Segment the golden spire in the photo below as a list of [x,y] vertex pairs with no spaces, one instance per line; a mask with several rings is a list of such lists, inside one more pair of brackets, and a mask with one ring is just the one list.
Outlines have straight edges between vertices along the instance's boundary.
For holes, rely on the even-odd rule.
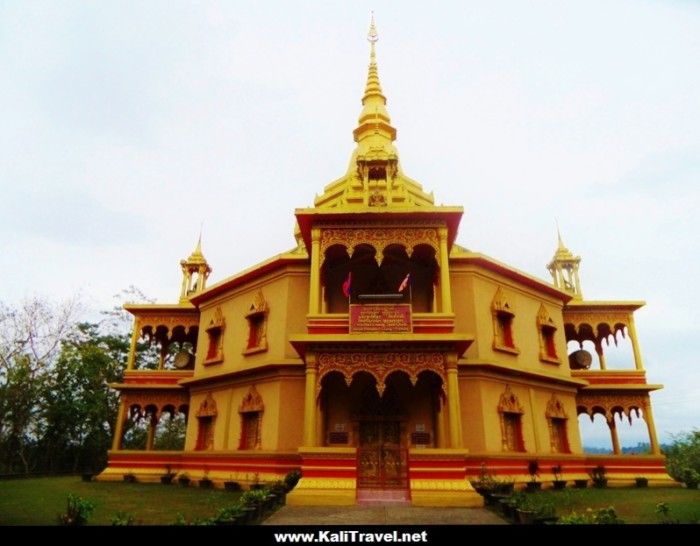
[[370,60],[366,84],[362,102],[363,108],[358,121],[359,125],[354,132],[355,141],[359,143],[363,139],[373,135],[380,135],[390,143],[396,139],[396,130],[390,124],[391,120],[386,109],[386,98],[383,94],[379,78],[376,57],[376,44],[378,37],[373,12],[367,37],[370,44]]
[[398,152],[394,144],[396,137],[396,130],[392,125],[386,106],[387,100],[383,93],[378,74],[376,46],[378,36],[373,13],[372,14],[367,37],[370,47],[370,59],[366,83],[362,100],[362,109],[353,136],[357,146],[353,152],[345,175],[327,185],[322,195],[316,197],[314,203],[316,207],[377,207],[434,206],[433,196],[423,191],[421,185],[404,174],[399,164]]

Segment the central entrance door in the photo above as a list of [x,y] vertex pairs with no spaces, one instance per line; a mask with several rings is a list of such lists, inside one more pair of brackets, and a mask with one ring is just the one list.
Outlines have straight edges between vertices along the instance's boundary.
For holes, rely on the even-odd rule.
[[359,421],[358,471],[358,496],[362,496],[362,491],[388,492],[382,496],[383,500],[407,500],[409,487],[408,477],[407,450],[402,444],[401,421],[387,417]]

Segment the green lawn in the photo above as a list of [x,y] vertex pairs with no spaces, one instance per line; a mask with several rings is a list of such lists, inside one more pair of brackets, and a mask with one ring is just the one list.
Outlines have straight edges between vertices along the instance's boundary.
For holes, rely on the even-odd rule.
[[601,489],[589,488],[587,489],[567,489],[563,491],[546,491],[533,493],[537,502],[552,502],[555,506],[557,516],[564,516],[574,511],[578,513],[585,512],[587,508],[595,509],[599,508],[614,507],[619,517],[626,523],[661,523],[662,519],[656,513],[656,503],[666,502],[670,509],[669,518],[682,523],[700,523],[700,490],[691,490],[683,488],[609,488]]
[[96,508],[89,520],[89,524],[110,525],[113,516],[120,510],[134,515],[137,524],[153,525],[172,524],[178,512],[183,514],[187,520],[210,517],[220,508],[234,504],[240,494],[217,489],[213,490],[190,487],[186,488],[174,485],[148,484],[113,482],[82,482],[80,476],[30,479],[0,480],[0,525],[56,525],[58,514],[65,511],[67,493],[73,493],[93,502]]

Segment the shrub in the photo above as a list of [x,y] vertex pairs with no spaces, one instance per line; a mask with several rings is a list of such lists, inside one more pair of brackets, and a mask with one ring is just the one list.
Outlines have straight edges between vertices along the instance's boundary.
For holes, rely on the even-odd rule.
[[296,470],[290,472],[285,476],[284,481],[287,488],[290,492],[296,485],[301,478],[301,472]]
[[131,526],[135,524],[135,519],[133,515],[129,513],[123,511],[119,511],[111,518],[111,526]]
[[614,507],[611,506],[606,508],[601,508],[595,511],[590,508],[586,509],[585,513],[580,514],[575,511],[566,516],[560,518],[558,524],[574,524],[578,525],[583,524],[621,524],[625,523],[617,515]]
[[58,519],[59,524],[67,526],[81,526],[86,524],[94,509],[94,505],[93,503],[78,496],[68,493],[66,512],[62,514],[59,514]]
[[673,436],[674,442],[664,450],[666,457],[666,464],[669,475],[677,481],[685,483],[690,488],[697,487],[698,482],[700,482],[700,430],[693,430],[692,432],[679,434]]

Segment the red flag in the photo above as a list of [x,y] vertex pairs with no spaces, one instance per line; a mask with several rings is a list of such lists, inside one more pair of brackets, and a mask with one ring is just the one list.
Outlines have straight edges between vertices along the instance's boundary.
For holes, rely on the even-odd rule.
[[410,273],[408,273],[401,283],[398,289],[398,292],[402,292],[409,286],[410,282]]
[[347,297],[349,298],[351,293],[351,280],[352,282],[351,272],[349,272],[347,277],[345,281],[343,282],[342,286],[343,294]]

